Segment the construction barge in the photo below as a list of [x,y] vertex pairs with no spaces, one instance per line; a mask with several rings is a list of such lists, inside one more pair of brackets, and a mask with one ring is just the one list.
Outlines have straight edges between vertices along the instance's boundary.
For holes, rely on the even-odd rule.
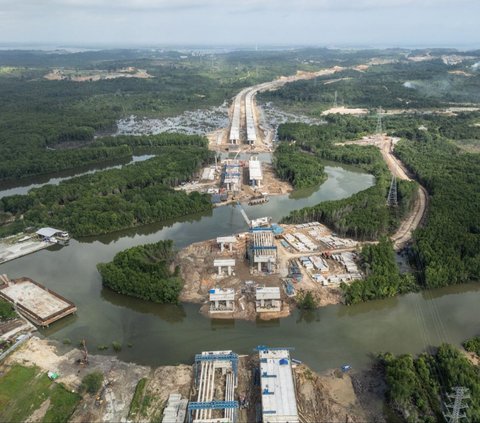
[[37,326],[43,327],[47,327],[51,324],[77,311],[76,305],[60,295],[37,282],[25,277],[13,280],[9,280],[5,275],[0,275],[0,297],[13,304],[17,311]]

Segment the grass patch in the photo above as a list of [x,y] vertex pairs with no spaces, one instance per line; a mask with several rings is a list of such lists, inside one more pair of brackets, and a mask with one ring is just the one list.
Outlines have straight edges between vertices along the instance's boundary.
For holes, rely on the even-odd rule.
[[44,423],[62,423],[67,422],[73,413],[81,398],[78,394],[67,391],[62,384],[53,384],[51,392],[50,401],[51,401],[43,420]]
[[17,313],[15,311],[13,306],[8,302],[2,299],[0,299],[0,321],[13,319],[17,317]]
[[5,422],[23,422],[48,399],[50,399],[50,404],[43,421],[57,423],[69,421],[68,420],[80,400],[80,396],[65,389],[63,385],[52,382],[45,373],[40,372],[39,368],[35,367],[26,367],[19,365],[14,365],[0,380],[0,421]]
[[142,407],[143,403],[143,398],[147,381],[148,379],[142,377],[137,384],[134,395],[131,402],[128,417],[130,419],[134,418],[138,414]]

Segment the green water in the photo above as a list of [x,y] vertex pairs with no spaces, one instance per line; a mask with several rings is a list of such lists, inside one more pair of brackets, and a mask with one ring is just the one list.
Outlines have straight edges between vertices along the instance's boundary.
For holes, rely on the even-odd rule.
[[[266,322],[210,320],[199,314],[199,306],[190,304],[178,306],[154,304],[122,296],[102,288],[100,277],[96,269],[96,263],[110,261],[118,251],[136,245],[166,239],[173,239],[178,249],[194,242],[247,230],[238,208],[231,206],[215,208],[210,214],[189,217],[180,222],[151,225],[101,237],[71,241],[69,246],[63,248],[55,247],[0,265],[0,273],[6,273],[11,277],[28,276],[72,300],[78,306],[78,313],[55,324],[43,332],[48,337],[59,340],[68,338],[75,344],[84,337],[92,354],[97,346],[119,340],[125,347],[118,355],[122,359],[144,364],[158,365],[191,362],[194,354],[202,350],[232,349],[240,353],[249,353],[258,344],[295,347],[294,356],[305,361],[318,371],[349,363],[358,368],[366,366],[371,353],[388,350],[395,352],[419,352],[427,346],[444,341],[457,343],[478,332],[480,292],[480,285],[466,285],[348,307],[340,306],[325,307],[312,313],[295,313],[288,318]],[[347,197],[372,185],[374,181],[370,175],[341,167],[327,166],[328,180],[320,188],[287,196],[272,197],[269,203],[245,208],[251,218],[271,215],[276,221],[292,210],[327,200]]]

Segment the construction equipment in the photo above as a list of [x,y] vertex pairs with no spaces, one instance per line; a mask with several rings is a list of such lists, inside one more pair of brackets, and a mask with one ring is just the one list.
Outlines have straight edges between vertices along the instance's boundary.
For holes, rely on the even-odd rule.
[[77,362],[79,364],[84,365],[88,365],[89,363],[88,356],[88,352],[85,339],[83,339],[81,343],[81,345],[82,351],[81,349],[82,354],[82,358],[78,359]]

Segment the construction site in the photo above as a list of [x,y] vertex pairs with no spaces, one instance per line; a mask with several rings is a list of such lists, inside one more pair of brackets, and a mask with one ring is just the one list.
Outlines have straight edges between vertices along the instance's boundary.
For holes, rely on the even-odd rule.
[[[92,371],[100,371],[104,376],[104,381],[97,395],[84,395],[69,421],[73,422],[90,421],[161,421],[165,423],[206,423],[267,422],[271,423],[290,422],[294,423],[342,421],[356,422],[365,421],[373,416],[365,411],[362,399],[355,392],[355,380],[350,372],[339,369],[320,375],[292,356],[293,348],[258,346],[250,354],[242,355],[230,350],[206,351],[196,353],[192,365],[163,366],[155,368],[120,361],[115,357],[99,355],[85,355],[85,351],[74,348],[60,355],[53,344],[33,336],[1,364],[0,371],[5,373],[12,367],[17,365],[37,367],[40,371],[57,375],[56,382],[63,384],[68,390],[77,391],[84,376]],[[132,404],[140,388],[141,413],[133,411]],[[37,419],[44,416],[46,407],[31,411]]]
[[6,275],[0,275],[0,297],[11,303],[20,314],[37,326],[46,327],[55,322],[63,318],[76,312],[77,308],[73,303],[55,292],[50,290],[29,278],[22,278],[14,280],[10,280]]
[[288,316],[296,306],[299,292],[312,292],[319,305],[338,304],[343,300],[340,288],[340,283],[347,283],[364,278],[357,252],[361,248],[361,244],[351,239],[338,237],[325,226],[317,222],[295,225],[276,225],[267,217],[250,220],[242,207],[238,205],[250,231],[193,244],[180,251],[176,258],[182,277],[185,282],[180,297],[181,301],[203,304],[201,308],[202,313],[216,319],[270,319]]

